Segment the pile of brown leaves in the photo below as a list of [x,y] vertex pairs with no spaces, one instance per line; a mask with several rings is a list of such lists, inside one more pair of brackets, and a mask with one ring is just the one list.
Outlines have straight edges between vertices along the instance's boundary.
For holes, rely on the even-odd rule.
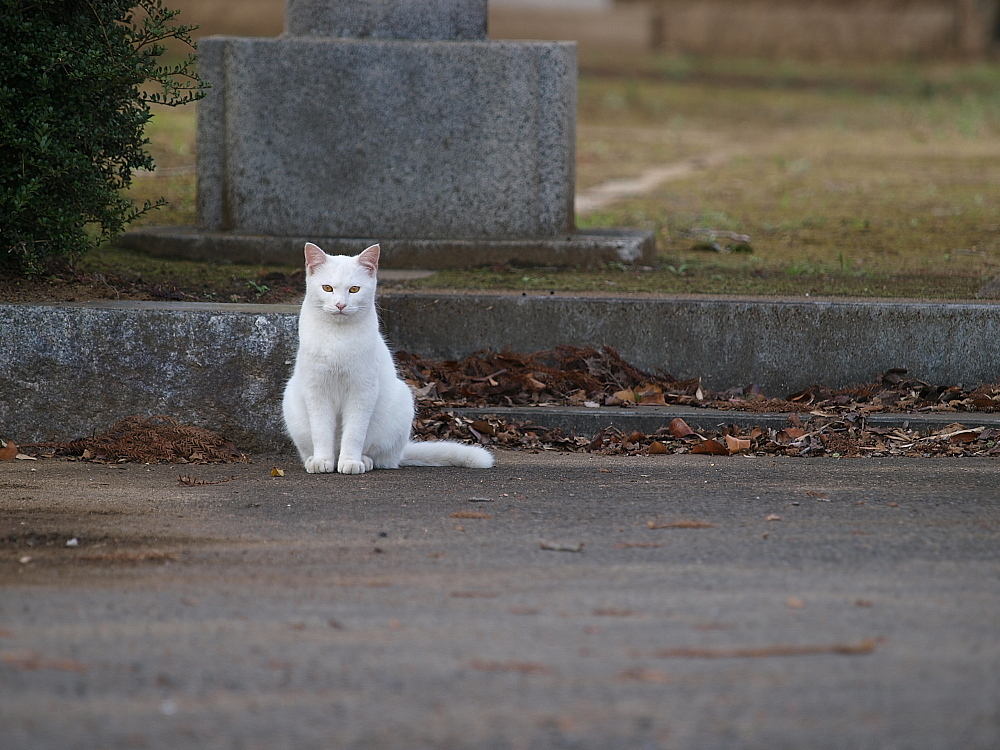
[[[563,450],[632,455],[636,454],[699,453],[715,455],[875,456],[1000,455],[1000,431],[990,428],[965,429],[959,422],[925,434],[913,429],[885,428],[867,425],[868,414],[883,412],[994,412],[1000,405],[1000,384],[967,389],[956,386],[935,386],[906,376],[905,369],[888,370],[877,383],[841,389],[815,386],[782,399],[768,398],[757,385],[717,392],[703,388],[698,380],[678,381],[668,373],[649,374],[626,362],[613,348],[562,347],[533,354],[479,352],[459,362],[428,360],[403,352],[396,355],[400,370],[417,393],[418,411],[414,432],[421,439],[471,439],[484,445],[525,450]],[[498,418],[471,420],[449,410],[456,407],[520,406],[537,404],[633,407],[639,405],[676,405],[755,412],[788,412],[790,424],[783,430],[756,428],[744,431],[734,424],[722,430],[697,433],[679,418],[650,436],[637,432],[627,435],[609,427],[596,435],[579,436],[522,422],[506,422]]]
[[695,432],[679,417],[649,436],[638,431],[627,435],[615,428],[608,428],[591,437],[566,434],[560,428],[548,429],[526,422],[508,421],[495,417],[474,420],[447,410],[426,412],[415,420],[415,433],[419,439],[471,439],[483,445],[518,450],[554,450],[596,453],[606,455],[704,454],[725,456],[736,455],[780,455],[810,457],[869,457],[1000,456],[1000,429],[982,427],[967,429],[958,423],[923,433],[915,429],[887,428],[866,425],[863,414],[851,413],[835,419],[816,417],[804,421],[796,414],[790,415],[788,427],[779,430],[756,427],[747,431],[733,424],[723,429]]
[[248,457],[219,435],[207,429],[185,425],[168,416],[158,415],[146,418],[134,416],[118,421],[103,434],[64,443],[38,443],[20,447],[31,456],[52,455],[77,457],[87,460],[111,463],[128,461],[142,463],[221,463],[248,462]]
[[560,346],[552,350],[530,354],[484,351],[478,352],[459,362],[451,360],[439,361],[429,360],[404,352],[397,353],[396,358],[401,374],[414,387],[418,400],[438,401],[452,405],[480,406],[485,405],[518,406],[533,404],[559,403],[582,405],[586,402],[615,403],[613,394],[639,383],[668,383],[683,387],[668,372],[655,377],[636,368],[621,358],[613,348],[606,347],[600,352],[592,348]]
[[783,398],[769,398],[757,384],[720,391],[704,388],[699,379],[679,381],[666,372],[648,373],[628,363],[610,346],[601,350],[566,345],[533,354],[481,351],[461,360],[434,361],[401,351],[396,356],[401,375],[411,384],[421,405],[432,407],[553,405],[596,406],[676,405],[757,412],[809,412],[827,416],[862,410],[866,413],[883,412],[994,411],[1000,408],[1000,384],[967,389],[957,386],[936,386],[906,376],[907,370],[897,367],[886,372],[878,382],[838,390],[817,385]]

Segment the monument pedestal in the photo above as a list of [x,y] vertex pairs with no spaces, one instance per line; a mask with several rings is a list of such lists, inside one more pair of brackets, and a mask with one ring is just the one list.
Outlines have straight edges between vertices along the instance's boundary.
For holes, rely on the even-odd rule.
[[198,112],[198,228],[130,231],[119,244],[156,254],[230,261],[301,262],[301,245],[309,239],[331,253],[355,253],[374,240],[382,243],[385,266],[435,268],[510,263],[595,265],[604,262],[651,262],[654,249],[650,232],[575,233],[573,212],[576,103],[576,44],[486,41],[486,0],[413,0],[404,4],[381,0],[289,0],[286,35],[276,39],[210,37],[200,41],[200,71],[212,85]]
[[569,266],[596,267],[607,263],[650,264],[654,256],[654,239],[652,231],[624,229],[590,230],[534,239],[385,239],[385,235],[360,238],[328,237],[315,235],[289,236],[250,235],[227,232],[207,232],[191,227],[151,227],[131,231],[119,238],[117,245],[158,257],[252,264],[301,264],[304,242],[314,242],[330,254],[356,254],[371,244],[381,243],[380,267],[396,269],[418,268],[432,270],[506,265],[525,266]]

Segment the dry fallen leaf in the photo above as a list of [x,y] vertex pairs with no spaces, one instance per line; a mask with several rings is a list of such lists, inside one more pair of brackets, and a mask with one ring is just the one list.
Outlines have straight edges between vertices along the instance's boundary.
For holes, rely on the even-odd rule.
[[952,434],[948,436],[949,441],[954,444],[963,443],[969,443],[978,439],[982,431],[981,427],[980,429],[963,430]]
[[663,523],[659,523],[652,521],[647,521],[647,528],[654,530],[671,528],[680,529],[697,529],[714,528],[716,524],[694,520],[679,520],[673,522]]
[[644,405],[666,405],[663,392],[662,391],[656,390],[652,390],[636,394],[638,395],[640,403]]
[[737,454],[744,451],[750,451],[751,443],[750,439],[744,438],[740,438],[729,435],[725,435],[725,439],[729,454]]
[[806,434],[804,429],[794,427],[790,427],[778,432],[775,437],[775,442],[784,445],[789,443],[802,437]]
[[702,454],[727,456],[731,454],[728,449],[714,439],[706,439],[691,449],[691,454]]
[[496,430],[487,420],[476,420],[471,423],[470,427],[480,433],[491,436],[496,436]]
[[283,477],[285,474],[283,470],[276,467],[271,470],[270,475],[272,477]]
[[679,439],[694,434],[694,432],[686,422],[680,418],[675,418],[670,423],[668,428],[670,432],[674,437]]
[[16,444],[12,441],[7,441],[0,439],[0,461],[7,460],[12,460],[16,457],[18,452]]
[[667,447],[662,443],[658,441],[653,441],[648,448],[648,453],[651,455],[663,455],[668,453]]

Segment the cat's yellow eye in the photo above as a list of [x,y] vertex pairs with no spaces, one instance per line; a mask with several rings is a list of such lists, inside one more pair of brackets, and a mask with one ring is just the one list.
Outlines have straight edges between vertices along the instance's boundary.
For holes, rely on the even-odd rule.
[[330,285],[323,285],[322,288],[325,292],[333,292],[333,287]]
[[351,286],[349,290],[350,293],[355,293],[359,292],[361,287],[359,286]]

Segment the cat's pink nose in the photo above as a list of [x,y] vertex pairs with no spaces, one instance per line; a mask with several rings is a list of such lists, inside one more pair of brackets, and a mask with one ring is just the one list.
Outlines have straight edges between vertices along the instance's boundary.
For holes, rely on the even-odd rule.
[[342,311],[347,307],[346,303],[336,303],[336,307],[340,310]]

